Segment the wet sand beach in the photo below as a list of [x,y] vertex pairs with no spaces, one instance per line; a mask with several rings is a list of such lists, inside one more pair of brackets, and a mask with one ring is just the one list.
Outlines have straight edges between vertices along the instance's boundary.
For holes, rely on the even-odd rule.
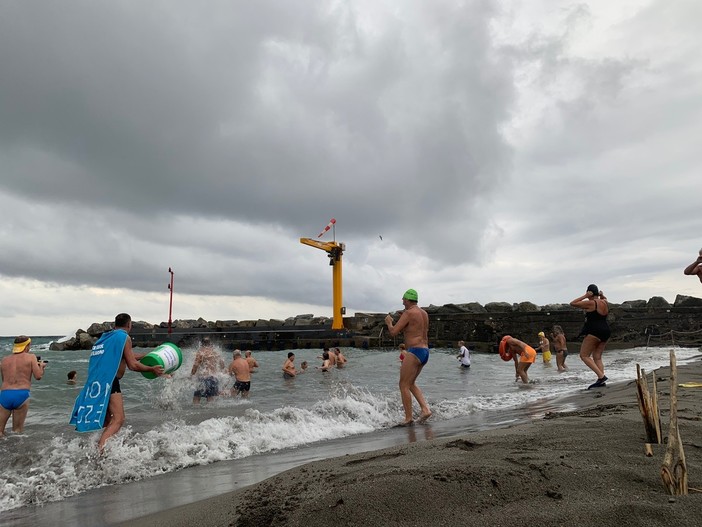
[[[552,526],[653,526],[698,524],[702,505],[702,493],[691,490],[688,496],[668,496],[659,475],[666,445],[654,445],[654,457],[644,456],[645,433],[633,380],[597,390],[582,391],[571,398],[579,410],[552,413],[523,425],[444,438],[319,461],[288,470],[252,486],[240,490],[124,523],[133,526],[182,526],[198,524],[211,526],[394,526],[475,525],[518,526],[529,525]],[[702,489],[702,388],[678,388],[678,420],[686,457],[690,489]],[[659,368],[657,374],[663,434],[667,439],[670,405],[669,368]],[[678,383],[702,382],[702,360],[678,367]],[[415,425],[419,436],[422,425]]]

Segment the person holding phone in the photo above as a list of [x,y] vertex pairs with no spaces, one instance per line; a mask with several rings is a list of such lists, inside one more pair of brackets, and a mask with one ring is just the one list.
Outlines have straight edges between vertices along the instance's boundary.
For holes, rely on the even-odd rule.
[[702,249],[700,249],[697,259],[689,265],[684,269],[684,275],[697,275],[701,283],[702,281]]
[[37,381],[42,378],[47,362],[29,352],[31,341],[30,337],[23,335],[14,338],[12,354],[2,359],[0,363],[0,373],[2,377],[2,384],[0,388],[0,437],[4,435],[5,427],[11,415],[13,432],[22,433],[24,429],[24,425],[28,412],[32,375]]

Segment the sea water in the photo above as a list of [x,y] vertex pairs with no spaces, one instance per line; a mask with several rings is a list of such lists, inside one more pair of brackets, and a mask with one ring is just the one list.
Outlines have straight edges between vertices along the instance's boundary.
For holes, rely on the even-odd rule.
[[[0,438],[0,512],[65,499],[99,487],[134,482],[196,466],[205,467],[226,461],[251,459],[251,464],[266,465],[266,458],[284,453],[289,461],[297,455],[310,456],[302,448],[334,442],[337,456],[346,443],[354,451],[375,449],[378,436],[402,420],[403,414],[397,385],[400,365],[397,350],[342,349],[349,362],[344,368],[323,372],[316,368],[321,364],[320,349],[295,350],[297,366],[304,360],[311,364],[307,372],[292,379],[283,379],[281,368],[289,351],[261,351],[253,353],[260,366],[252,376],[250,399],[220,397],[209,403],[193,404],[193,392],[197,387],[197,378],[190,375],[196,348],[183,348],[183,366],[170,378],[149,379],[128,370],[121,382],[127,420],[122,430],[108,441],[104,457],[95,455],[99,432],[79,434],[68,424],[73,403],[85,380],[90,351],[49,351],[50,337],[32,338],[32,352],[49,361],[43,380],[33,382],[30,409],[23,434],[13,434],[8,422],[5,439]],[[433,412],[431,423],[445,434],[462,432],[469,417],[480,428],[495,427],[543,415],[545,411],[564,408],[557,403],[559,398],[584,389],[596,379],[575,354],[568,357],[569,371],[557,373],[554,356],[549,367],[542,363],[540,354],[528,373],[532,383],[526,386],[515,380],[514,362],[504,362],[495,354],[474,354],[471,369],[461,368],[455,349],[432,349],[429,362],[417,380]],[[609,383],[635,380],[637,362],[647,372],[668,364],[670,348],[640,348],[605,351],[604,361]],[[698,348],[675,348],[678,363],[682,364],[700,356]],[[223,372],[219,377],[221,390],[227,394],[234,381]],[[1,338],[0,357],[10,353],[12,339]],[[67,385],[67,371],[78,371],[78,384]],[[231,361],[231,352],[219,351],[226,364]],[[135,348],[139,354],[150,350]]]

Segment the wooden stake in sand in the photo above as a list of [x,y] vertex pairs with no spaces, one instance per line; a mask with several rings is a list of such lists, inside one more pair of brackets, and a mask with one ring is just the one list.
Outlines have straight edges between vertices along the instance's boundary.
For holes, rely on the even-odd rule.
[[661,471],[661,476],[665,487],[668,493],[672,495],[688,495],[688,481],[687,470],[682,442],[678,428],[677,411],[677,373],[675,352],[671,350],[670,355],[670,396],[671,400],[670,409],[670,419],[668,435],[668,442]]
[[637,396],[640,410],[644,423],[646,433],[647,443],[646,454],[651,450],[650,443],[660,444],[662,441],[662,433],[658,403],[658,394],[655,370],[652,375],[653,379],[653,389],[651,394],[649,391],[645,372],[641,369],[639,364],[637,364]]

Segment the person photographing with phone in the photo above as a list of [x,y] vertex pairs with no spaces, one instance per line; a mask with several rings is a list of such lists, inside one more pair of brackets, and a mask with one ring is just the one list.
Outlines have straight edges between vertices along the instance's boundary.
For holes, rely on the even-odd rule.
[[2,376],[2,384],[0,388],[0,437],[4,436],[5,426],[12,415],[12,428],[14,433],[23,433],[24,425],[28,412],[32,375],[37,381],[42,378],[47,361],[41,361],[40,358],[29,352],[31,341],[30,337],[23,335],[14,338],[12,354],[2,359],[0,363],[0,372]]
[[685,275],[690,275],[692,276],[697,275],[701,283],[702,281],[702,249],[700,249],[697,259],[689,265],[683,271]]

